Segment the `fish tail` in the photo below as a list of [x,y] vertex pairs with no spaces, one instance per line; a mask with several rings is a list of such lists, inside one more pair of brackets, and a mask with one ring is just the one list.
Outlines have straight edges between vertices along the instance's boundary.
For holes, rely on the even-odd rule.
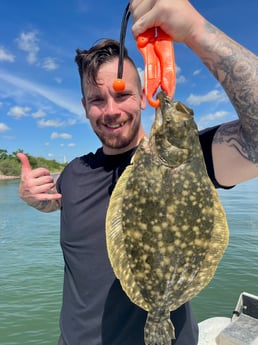
[[149,312],[147,318],[145,325],[144,332],[144,337],[145,345],[171,345],[171,340],[175,338],[175,334],[174,327],[171,320],[170,319],[169,315],[166,319],[161,319],[153,318],[151,314]]

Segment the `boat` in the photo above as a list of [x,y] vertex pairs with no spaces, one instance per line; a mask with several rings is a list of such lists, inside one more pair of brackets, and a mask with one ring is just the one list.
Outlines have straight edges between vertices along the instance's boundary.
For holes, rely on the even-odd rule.
[[231,318],[225,317],[215,317],[209,318],[199,323],[199,340],[198,345],[258,345],[258,295],[254,295],[246,292],[242,292],[237,302]]

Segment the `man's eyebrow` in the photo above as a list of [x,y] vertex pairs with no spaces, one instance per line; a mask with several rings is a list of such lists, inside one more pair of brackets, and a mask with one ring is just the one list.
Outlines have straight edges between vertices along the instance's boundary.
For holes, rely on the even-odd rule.
[[119,95],[128,94],[133,94],[134,93],[133,90],[125,88],[124,90],[120,91],[116,91],[116,94],[121,94]]
[[87,98],[85,99],[90,100],[101,97],[102,96],[98,93],[94,93],[88,96],[85,97]]

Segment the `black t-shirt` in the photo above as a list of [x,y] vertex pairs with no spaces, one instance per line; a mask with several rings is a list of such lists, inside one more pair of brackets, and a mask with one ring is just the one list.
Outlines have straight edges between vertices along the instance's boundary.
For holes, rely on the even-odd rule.
[[[110,196],[118,178],[129,163],[135,150],[131,150],[123,154],[112,156],[108,156],[103,153],[102,149],[98,149],[95,154],[91,153],[75,159],[64,169],[57,182],[57,189],[62,194],[61,217],[61,244],[65,261],[63,299],[60,322],[61,332],[66,345],[144,345],[144,327],[147,313],[131,302],[123,291],[111,268],[107,254],[105,234],[105,218]],[[190,304],[186,303],[171,314],[172,321],[175,327],[176,338],[172,345],[196,345],[198,341],[198,326],[192,314]],[[200,133],[200,139],[209,176],[216,187],[219,187],[214,176],[211,152],[212,139],[217,127]]]

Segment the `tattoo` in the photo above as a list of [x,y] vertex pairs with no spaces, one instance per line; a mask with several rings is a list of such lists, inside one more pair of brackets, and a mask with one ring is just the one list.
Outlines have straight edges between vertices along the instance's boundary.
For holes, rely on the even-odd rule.
[[50,212],[55,211],[59,209],[60,209],[60,204],[58,200],[42,200],[38,201],[35,201],[29,205],[35,208],[40,211],[45,212]]
[[228,123],[221,125],[214,136],[213,141],[216,144],[221,144],[224,142],[231,147],[234,147],[242,157],[249,160],[254,163],[258,166],[258,151],[256,147],[253,147],[253,140],[250,140],[249,136],[245,137],[243,130],[241,126],[240,121],[236,121]]
[[226,140],[228,144],[235,147],[242,156],[255,163],[258,163],[258,57],[232,40],[211,24],[206,21],[206,29],[209,39],[205,43],[206,48],[205,56],[201,56],[202,60],[221,84],[228,96],[238,115],[240,122],[233,126],[232,123],[228,126],[223,126],[216,140],[222,140]]

